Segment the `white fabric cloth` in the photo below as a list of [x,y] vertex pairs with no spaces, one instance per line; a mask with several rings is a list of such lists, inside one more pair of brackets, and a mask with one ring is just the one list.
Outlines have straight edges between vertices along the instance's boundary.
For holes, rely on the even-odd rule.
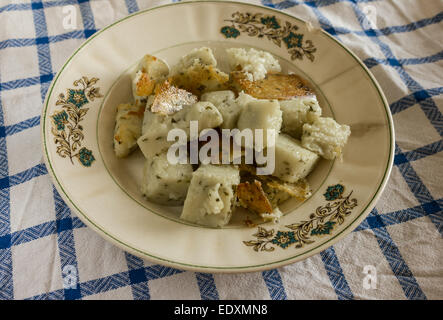
[[[442,123],[443,101],[442,75],[443,71],[442,31],[443,5],[442,1],[349,1],[345,0],[295,1],[251,1],[280,9],[325,28],[350,48],[366,63],[381,85],[391,106],[394,120],[397,146],[395,162],[389,182],[374,211],[357,229],[331,248],[306,260],[270,271],[242,274],[202,274],[171,269],[136,258],[107,242],[81,223],[68,209],[54,189],[42,160],[39,120],[43,99],[52,78],[70,54],[93,32],[132,12],[170,2],[165,0],[128,0],[124,1],[92,0],[88,2],[62,1],[33,1],[0,0],[0,293],[0,299],[314,299],[443,299],[443,215],[442,211],[443,181]],[[73,6],[77,14],[77,30],[66,31],[62,24],[65,6]],[[375,31],[365,32],[368,22]],[[372,274],[374,286],[368,280]]]

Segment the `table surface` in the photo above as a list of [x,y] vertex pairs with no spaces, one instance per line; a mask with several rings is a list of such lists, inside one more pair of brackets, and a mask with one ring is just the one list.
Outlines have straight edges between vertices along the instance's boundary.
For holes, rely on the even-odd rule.
[[[443,186],[443,141],[442,32],[443,4],[441,0],[408,0],[396,1],[346,0],[292,1],[266,0],[250,2],[286,11],[323,28],[352,49],[364,62],[380,83],[389,102],[395,124],[396,142],[394,166],[387,186],[375,208],[356,230],[332,247],[304,261],[269,271],[244,274],[208,274],[183,271],[151,263],[127,253],[105,241],[87,227],[70,211],[54,188],[43,162],[40,144],[40,114],[44,97],[52,79],[68,56],[91,34],[116,20],[136,11],[171,2],[162,0],[103,0],[87,1],[61,0],[43,1],[0,0],[0,299],[443,299]],[[77,14],[78,28],[67,32],[61,22],[72,7]]]

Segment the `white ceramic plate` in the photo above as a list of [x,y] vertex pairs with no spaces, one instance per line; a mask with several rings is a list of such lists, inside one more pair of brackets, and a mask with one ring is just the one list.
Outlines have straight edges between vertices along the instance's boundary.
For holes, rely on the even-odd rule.
[[[152,261],[178,268],[207,272],[237,272],[269,269],[298,261],[327,248],[353,230],[366,216],[374,206],[387,181],[392,166],[394,146],[394,135],[392,119],[385,97],[375,79],[359,59],[339,42],[325,32],[308,28],[304,21],[279,11],[248,4],[218,1],[196,1],[163,6],[136,13],[105,28],[88,39],[68,60],[57,75],[48,92],[41,117],[43,146],[46,165],[59,193],[81,220],[104,237],[129,252]],[[121,161],[113,156],[112,139],[116,107],[120,102],[131,101],[129,72],[144,54],[149,53],[164,59],[171,65],[191,49],[200,46],[210,46],[223,65],[224,47],[255,47],[270,52],[279,59],[284,71],[292,71],[306,77],[315,85],[324,115],[334,117],[338,122],[351,126],[352,134],[344,150],[343,162],[323,160],[309,177],[314,195],[302,204],[290,201],[281,206],[284,216],[279,224],[261,224],[253,228],[244,226],[240,215],[225,229],[203,228],[178,220],[180,208],[163,207],[149,202],[142,197],[139,190],[143,160],[140,151]]]

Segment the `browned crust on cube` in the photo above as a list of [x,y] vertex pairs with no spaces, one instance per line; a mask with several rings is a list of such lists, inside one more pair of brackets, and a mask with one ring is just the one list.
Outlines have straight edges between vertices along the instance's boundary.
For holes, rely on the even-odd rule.
[[219,70],[215,67],[211,65],[195,65],[188,68],[185,72],[181,72],[176,74],[169,78],[170,82],[174,85],[180,88],[190,92],[199,97],[204,93],[212,91],[226,90],[228,88],[229,76]]
[[196,96],[186,90],[180,89],[172,85],[167,80],[162,83],[157,85],[154,90],[155,96],[151,109],[152,113],[159,113],[165,115],[172,114],[182,109],[183,105],[190,105],[196,103],[198,100]]
[[299,201],[303,201],[307,199],[310,194],[310,190],[309,185],[305,179],[302,179],[294,183],[290,183],[283,181],[275,176],[269,175],[256,175],[256,167],[249,165],[241,164],[239,166],[240,174],[243,176],[247,176],[251,178],[257,179],[261,182],[265,184],[268,188],[282,191],[293,197],[297,198]]
[[141,76],[139,80],[136,84],[136,95],[144,97],[150,95],[154,90],[154,89],[156,82],[150,78],[148,74],[143,72],[142,72]]
[[271,204],[268,199],[261,185],[261,183],[255,179],[253,183],[246,182],[238,184],[236,192],[239,202],[248,209],[258,214],[265,213],[272,213],[273,211]]
[[238,92],[244,91],[244,93],[248,94],[258,99],[266,99],[289,100],[295,97],[308,96],[316,95],[309,82],[297,75],[293,74],[268,73],[264,79],[255,81],[248,80],[244,72],[240,71],[233,71],[230,75],[230,82],[233,89]]

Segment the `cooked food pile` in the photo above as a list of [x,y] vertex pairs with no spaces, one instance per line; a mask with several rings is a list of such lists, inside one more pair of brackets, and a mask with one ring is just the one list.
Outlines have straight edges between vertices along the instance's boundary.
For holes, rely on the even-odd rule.
[[[225,50],[231,70],[226,73],[217,68],[217,62],[210,48],[204,47],[192,50],[170,69],[165,62],[149,54],[143,57],[132,77],[133,102],[119,105],[117,109],[114,137],[114,150],[117,157],[123,158],[139,147],[146,159],[143,171],[143,181],[140,190],[148,200],[166,206],[183,206],[181,219],[204,226],[222,227],[228,224],[237,207],[243,207],[267,221],[277,221],[282,214],[278,208],[281,203],[293,197],[302,202],[310,196],[310,189],[306,178],[315,167],[321,157],[330,160],[342,157],[342,151],[350,134],[350,126],[338,124],[334,119],[321,116],[322,112],[313,89],[307,81],[294,74],[282,74],[280,64],[270,53],[253,49],[233,48]],[[255,160],[251,163],[245,161],[247,146],[242,145],[239,161],[229,154],[229,163],[206,163],[187,161],[172,163],[167,156],[168,150],[176,142],[168,140],[168,133],[175,128],[186,132],[187,142],[184,147],[188,150],[192,149],[192,121],[198,121],[197,132],[203,134],[209,129],[223,130],[271,129],[276,133],[275,139],[271,139],[264,134],[262,147],[253,146],[256,152],[263,153],[274,152],[275,168],[271,175],[260,174],[263,164]],[[231,150],[236,142],[232,137],[229,141]],[[222,159],[221,142],[220,151],[214,158]],[[198,142],[198,148],[204,148],[205,144]]]

